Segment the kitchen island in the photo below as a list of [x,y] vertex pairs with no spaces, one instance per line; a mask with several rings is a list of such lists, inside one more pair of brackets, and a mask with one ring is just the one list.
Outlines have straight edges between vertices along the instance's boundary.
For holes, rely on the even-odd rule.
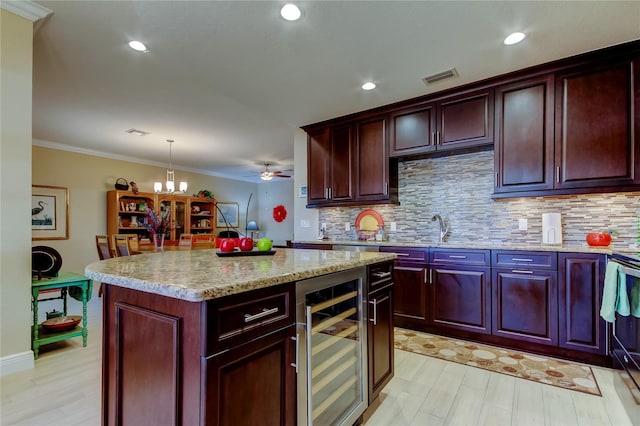
[[376,264],[394,259],[394,254],[279,249],[273,256],[217,257],[214,250],[173,251],[116,258],[90,264],[85,269],[86,276],[103,283],[103,424],[177,424],[194,425],[243,424],[296,424],[296,370],[295,309],[295,291],[297,282]]

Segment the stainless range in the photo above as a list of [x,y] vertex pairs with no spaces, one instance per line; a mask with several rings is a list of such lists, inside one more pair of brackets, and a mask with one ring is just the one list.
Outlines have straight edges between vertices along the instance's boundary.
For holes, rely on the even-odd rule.
[[[615,377],[615,384],[616,390],[633,424],[640,424],[640,318],[633,315],[625,316],[616,313],[615,321],[612,327],[611,354],[613,359],[614,367],[622,369],[621,373]],[[627,278],[626,286],[628,298],[631,302],[635,297],[640,297],[640,295],[634,295],[634,286],[640,286],[640,259],[613,253],[610,257],[610,261],[614,261],[620,264]]]

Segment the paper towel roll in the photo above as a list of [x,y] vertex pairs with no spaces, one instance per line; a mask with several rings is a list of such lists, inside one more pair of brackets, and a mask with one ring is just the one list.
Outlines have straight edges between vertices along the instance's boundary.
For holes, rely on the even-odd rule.
[[561,213],[542,213],[542,244],[562,244],[562,238]]

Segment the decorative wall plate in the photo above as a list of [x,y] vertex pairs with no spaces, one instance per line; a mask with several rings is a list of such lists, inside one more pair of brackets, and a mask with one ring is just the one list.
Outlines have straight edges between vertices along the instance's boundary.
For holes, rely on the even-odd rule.
[[370,209],[366,209],[361,212],[357,217],[355,223],[356,229],[360,231],[377,231],[379,226],[384,226],[384,222],[382,218],[379,213],[374,210]]
[[45,246],[36,246],[32,248],[32,276],[37,276],[39,279],[43,277],[55,277],[57,276],[62,264],[62,258],[58,251],[57,251],[51,247]]

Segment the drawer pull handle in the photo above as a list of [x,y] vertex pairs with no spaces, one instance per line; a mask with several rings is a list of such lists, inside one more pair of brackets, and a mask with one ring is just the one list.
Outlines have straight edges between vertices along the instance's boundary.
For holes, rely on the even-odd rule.
[[449,258],[462,259],[466,259],[467,257],[468,256],[460,255],[449,255]]
[[401,256],[408,257],[411,255],[407,253],[392,253],[395,254],[398,256]]
[[415,272],[419,272],[425,268],[419,267],[395,267],[395,270],[398,271],[406,271]]
[[512,270],[512,273],[528,274],[532,274],[535,272],[528,270]]
[[299,359],[299,334],[295,334],[297,335],[294,338],[292,335],[291,339],[295,341],[295,362],[290,364],[291,366],[295,368],[296,375],[298,373]]
[[244,322],[247,323],[251,322],[278,312],[278,307],[275,307],[271,309],[264,308],[262,312],[253,315],[249,314],[245,314],[244,317]]
[[512,258],[512,261],[528,262],[532,262],[535,260],[528,258]]
[[377,325],[377,299],[374,299],[368,302],[373,305],[373,318],[369,320],[374,323],[373,324],[374,326]]
[[375,272],[371,274],[374,277],[378,279],[381,279],[386,278],[391,276],[391,272],[389,271],[385,272]]

